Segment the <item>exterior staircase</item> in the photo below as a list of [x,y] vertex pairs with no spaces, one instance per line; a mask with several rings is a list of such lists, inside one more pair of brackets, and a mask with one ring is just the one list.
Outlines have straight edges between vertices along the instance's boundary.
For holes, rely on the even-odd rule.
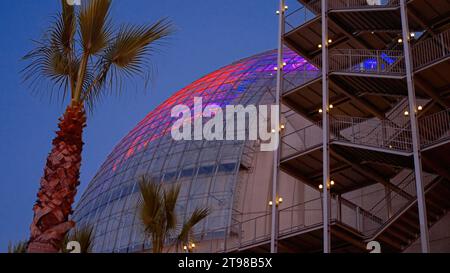
[[[419,238],[419,223],[417,203],[417,199],[414,199],[407,205],[382,225],[382,227],[374,233],[374,235],[370,236],[365,240],[366,242],[375,240],[381,243],[383,252],[400,252],[404,250]],[[445,216],[450,208],[450,184],[448,180],[438,177],[425,187],[426,204],[429,228],[430,228],[441,219]]]

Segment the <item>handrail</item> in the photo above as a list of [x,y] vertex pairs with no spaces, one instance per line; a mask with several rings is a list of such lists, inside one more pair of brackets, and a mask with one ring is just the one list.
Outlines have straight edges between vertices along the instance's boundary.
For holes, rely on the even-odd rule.
[[403,51],[399,50],[378,50],[356,49],[332,49],[329,53],[329,68],[330,72],[360,73],[379,74],[404,75],[405,71],[405,67]]
[[[409,209],[415,204],[417,203],[417,198],[414,198],[409,202],[400,207],[395,213],[385,221],[383,225],[382,225],[376,230],[367,236],[366,237],[366,238],[370,238],[371,240],[375,238],[388,226],[399,217]],[[442,177],[437,176],[430,180],[424,186],[424,193],[426,194],[435,186],[442,180]]]
[[438,60],[450,57],[450,29],[434,36],[419,42],[415,44],[412,48],[412,57],[415,71],[427,66],[437,61]]
[[317,63],[320,63],[321,57],[322,56],[318,56],[312,60],[311,63],[306,63],[302,65],[295,67],[296,64],[288,62],[287,65],[291,65],[293,68],[288,71],[284,71],[283,76],[283,81],[284,85],[283,87],[283,91],[291,90],[306,83],[315,79],[319,78],[321,74],[320,69],[317,68]]
[[[193,238],[200,238],[202,242],[203,247],[207,247],[209,242],[209,252],[224,252],[235,251],[244,248],[268,242],[271,234],[270,227],[270,219],[272,214],[270,212],[253,218],[242,221],[236,221],[227,226],[194,234]],[[340,196],[332,196],[331,201],[332,203],[330,219],[331,221],[345,225],[360,233],[363,239],[373,237],[385,226],[417,200],[416,198],[400,203],[388,217],[378,216],[376,212],[372,212],[376,205],[369,210],[364,209],[360,206]],[[305,213],[303,216],[293,221],[280,221],[279,236],[288,236],[299,232],[306,231],[312,227],[319,227],[322,223],[322,217],[317,217],[311,221],[306,215],[309,211],[321,210],[322,197],[318,197],[289,206],[279,210],[278,217],[282,217],[285,212],[291,213],[291,217],[297,211]],[[424,186],[426,192],[439,181],[434,177],[429,176]],[[397,186],[405,181],[409,181],[402,188],[404,189],[416,180],[408,178],[412,177],[408,174]],[[316,208],[306,208],[307,204],[312,204],[316,202]],[[390,202],[394,204],[394,196],[391,196]],[[213,235],[207,239],[204,237],[209,234]]]
[[[330,121],[330,141],[337,141],[348,142],[353,144],[409,153],[412,149],[411,130],[409,121],[400,127],[387,120],[380,120],[372,118],[364,118],[344,116],[331,116]],[[425,148],[450,139],[450,108],[419,119],[419,124],[421,148]],[[281,141],[292,153],[284,149],[285,157],[296,153],[300,153],[316,147],[322,143],[320,138],[316,136],[322,132],[321,120],[320,121],[289,132],[282,136]]]
[[[332,116],[330,119],[330,141],[348,142],[353,144],[393,151],[410,153],[412,147],[410,127],[406,126],[401,127],[395,126],[390,121],[367,118],[363,118],[343,116]],[[296,153],[300,153],[316,147],[322,143],[322,139],[316,136],[322,132],[321,121],[302,128],[289,132],[283,136],[281,140],[286,149],[282,150],[284,158]]]
[[[415,175],[414,174],[413,172],[410,172],[400,183],[396,185],[396,186],[402,190],[405,189],[400,186],[405,182],[406,181],[412,182],[411,181],[410,177]],[[370,212],[373,212],[378,205],[382,204],[386,199],[384,198],[382,198],[369,209]]]
[[[405,68],[404,55],[402,50],[377,50],[355,49],[332,49],[329,53],[329,72],[348,73],[377,74],[384,74],[398,76],[404,75],[406,70]],[[414,70],[420,69],[432,63],[444,58],[450,57],[450,30],[419,42],[412,47]],[[319,68],[321,64],[321,55],[318,55],[310,62],[318,68],[305,70],[300,69],[296,69],[284,74],[285,79],[289,82],[293,81],[289,87],[283,89],[287,91],[304,84],[314,79],[320,78],[321,74]],[[300,82],[296,82],[299,78]]]
[[375,8],[379,8],[398,7],[399,5],[399,0],[331,0],[328,5],[330,10],[333,9],[354,9],[359,8],[357,9],[366,8],[371,9]]
[[[299,27],[320,16],[321,10],[321,0],[313,0],[311,1],[302,1],[299,8],[297,8],[292,12],[286,15],[285,20],[285,26],[288,31]],[[331,11],[335,10],[354,9],[374,9],[391,8],[395,8],[399,7],[399,0],[331,0],[328,4],[328,10]]]
[[373,214],[370,210],[363,209],[363,208],[350,201],[346,199],[341,197],[341,202],[347,205],[347,206],[351,206],[356,209],[357,208],[359,208],[360,212],[366,216],[371,218],[376,221],[376,222],[381,223],[382,219]]
[[291,135],[296,134],[300,131],[303,131],[308,129],[309,128],[317,126],[321,127],[321,123],[323,122],[319,121],[314,123],[313,123],[307,126],[297,130],[284,135],[283,137],[287,137]]
[[330,129],[333,135],[335,135],[339,141],[345,141],[350,143],[399,151],[408,152],[411,150],[411,142],[409,138],[400,138],[392,139],[391,137],[399,132],[406,133],[408,137],[410,135],[410,131],[408,127],[400,127],[394,126],[389,120],[381,120],[370,118],[364,118],[341,116],[332,116],[330,123]]
[[[268,241],[270,237],[270,229],[269,220],[272,214],[270,212],[262,215],[241,221],[236,221],[229,226],[223,227],[213,230],[208,230],[206,234],[213,234],[218,232],[225,233],[223,247],[219,247],[215,246],[215,251],[224,252],[236,250],[248,246],[255,245]],[[278,211],[278,217],[282,219],[288,217],[286,221],[279,220],[280,223],[279,236],[287,235],[322,223],[322,218],[318,217],[311,222],[306,220],[307,216],[293,220],[293,216],[297,211],[307,213],[311,211],[321,210],[322,201],[322,197],[318,197],[283,208]],[[331,200],[333,205],[331,212],[331,220],[341,223],[353,228],[358,231],[363,232],[364,219],[371,214],[359,206],[341,197],[337,198],[334,196]],[[369,218],[378,223],[381,221],[373,215]],[[203,237],[206,233],[198,233],[194,237]],[[214,237],[210,241],[212,250],[214,241]],[[313,208],[306,209],[309,204],[313,205]],[[341,216],[342,212],[346,216]],[[341,212],[338,212],[339,208]],[[206,242],[206,240],[201,241]]]
[[419,119],[419,127],[421,144],[422,148],[428,147],[433,145],[439,142],[450,139],[450,108],[445,110],[429,115]]
[[289,13],[285,17],[285,25],[286,33],[318,17],[318,14],[320,14],[321,8],[321,0],[313,0],[308,3],[300,4],[300,7]]
[[[402,76],[406,73],[403,50],[377,50],[355,49],[332,49],[329,53],[329,67],[330,73],[343,73],[382,74],[396,76]],[[450,58],[450,30],[449,30],[418,42],[412,46],[412,58],[415,71],[422,69],[442,59]],[[283,88],[284,92],[291,90],[306,83],[321,77],[320,69],[321,61],[321,54],[311,60],[312,65],[307,70],[305,66],[288,72],[284,74],[284,78],[287,83]]]
[[[383,206],[381,206],[377,209],[375,211],[375,207],[370,210],[374,215],[379,215],[380,211],[386,210],[387,212],[387,207],[389,203],[392,205],[394,200],[397,200],[397,203],[401,203],[400,202],[399,198],[404,200],[403,201],[407,203],[411,201],[412,200],[407,199],[402,195],[397,192],[393,192],[395,193],[391,193],[389,197],[383,198],[380,200],[382,201],[386,201]],[[397,185],[402,191],[404,191],[408,192],[407,188],[411,186],[412,185],[414,189],[409,192],[411,193],[412,191],[413,200],[415,197],[414,192],[415,186],[414,181],[415,183],[415,177],[413,172],[409,173],[401,183],[406,182],[403,186]],[[395,212],[392,212],[392,215],[388,215],[387,220],[393,215],[395,215]],[[401,205],[400,208],[398,209],[401,209]],[[382,202],[380,203],[383,204]]]
[[[316,201],[321,199],[321,197],[317,197],[319,198],[310,199],[310,200],[298,203],[282,209],[277,210],[280,212],[288,210],[299,206],[308,204]],[[241,221],[240,223],[242,224],[256,220],[260,218],[266,217],[271,215],[273,213],[269,212],[268,213],[252,218],[245,220]],[[220,229],[222,229],[221,227]]]
[[[404,56],[401,50],[375,50],[353,49],[332,49],[329,53],[329,69],[330,73],[346,73],[369,74],[383,74],[395,76],[403,76],[405,72]],[[306,64],[290,70],[283,74],[284,83],[283,92],[285,93],[320,78],[321,76],[321,65],[322,55],[318,55],[310,60],[310,64]]]
[[[411,151],[412,146],[410,125],[408,120],[403,126],[397,126],[389,120],[381,120],[370,118],[364,118],[341,116],[332,116],[330,123],[331,141],[335,140],[392,150],[407,152]],[[419,119],[419,127],[421,135],[421,147],[425,148],[435,144],[446,140],[450,140],[450,108],[440,112],[429,115]],[[282,138],[282,143],[293,149],[297,152],[302,152],[321,144],[320,140],[316,136],[322,128],[320,121],[287,133]],[[299,145],[292,144],[300,141]]]

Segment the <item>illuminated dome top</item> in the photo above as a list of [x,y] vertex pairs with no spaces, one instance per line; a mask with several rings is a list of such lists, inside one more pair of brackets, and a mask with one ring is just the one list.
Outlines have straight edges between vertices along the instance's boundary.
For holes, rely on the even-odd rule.
[[[213,231],[229,224],[233,207],[233,194],[238,178],[239,168],[241,164],[244,141],[176,141],[171,138],[170,130],[174,120],[170,113],[173,106],[179,104],[187,105],[192,109],[194,97],[202,97],[204,105],[214,103],[223,107],[228,104],[257,105],[264,102],[272,103],[276,74],[277,52],[272,50],[231,64],[205,76],[177,92],[151,112],[118,143],[88,186],[76,208],[74,218],[78,226],[90,223],[95,225],[94,246],[93,252],[133,252],[142,250],[144,241],[143,232],[137,212],[137,201],[139,197],[139,188],[136,184],[139,177],[146,174],[164,183],[180,183],[181,189],[177,210],[181,221],[199,205],[209,207],[212,212],[204,221],[197,226],[197,232],[205,232],[209,236],[224,237],[223,233]],[[285,55],[285,72],[294,71],[314,71],[314,68],[293,52],[287,51]]]

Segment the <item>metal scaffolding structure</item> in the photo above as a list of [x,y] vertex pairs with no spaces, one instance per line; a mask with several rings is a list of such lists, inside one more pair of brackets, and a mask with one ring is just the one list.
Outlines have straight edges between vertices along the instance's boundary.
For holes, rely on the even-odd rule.
[[[381,219],[380,232],[365,237],[387,241],[391,235],[383,234],[396,219],[405,217],[392,209],[393,195],[397,194],[410,200],[411,204],[406,212],[410,216],[397,223],[395,235],[405,239],[393,245],[392,249],[400,250],[412,240],[405,230],[412,229],[420,234],[422,252],[430,252],[428,229],[432,224],[426,215],[431,212],[435,216],[448,205],[432,199],[437,197],[430,193],[435,184],[443,183],[447,188],[449,177],[448,166],[443,165],[432,156],[438,155],[444,157],[450,148],[448,144],[448,109],[450,105],[448,88],[450,80],[440,73],[449,66],[450,50],[449,28],[450,24],[448,13],[450,6],[446,1],[400,0],[372,1],[362,0],[299,0],[299,8],[288,14],[283,14],[287,31],[282,37],[284,44],[315,66],[317,70],[306,69],[284,73],[282,103],[310,122],[310,125],[287,132],[282,137],[282,155],[280,159],[280,169],[316,189],[318,184],[322,194],[322,229],[323,253],[332,252],[331,241],[334,235],[330,209],[331,184],[338,183],[333,190],[339,201],[342,194],[379,182],[385,186],[385,201],[387,208],[387,219]],[[391,182],[400,174],[400,170],[410,170],[415,192],[406,193],[404,188]],[[354,245],[366,241],[351,236],[345,238]],[[427,139],[438,139],[431,148],[426,147]],[[435,175],[433,179],[424,179],[425,173]],[[317,140],[318,133],[322,134],[322,141]],[[436,115],[442,116],[441,120],[434,119]]]

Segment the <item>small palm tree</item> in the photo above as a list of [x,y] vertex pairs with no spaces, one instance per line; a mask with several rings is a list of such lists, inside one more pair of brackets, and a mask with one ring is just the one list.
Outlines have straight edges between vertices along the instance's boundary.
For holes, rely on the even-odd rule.
[[59,122],[51,151],[48,155],[36,202],[34,206],[34,216],[31,226],[31,236],[28,248],[28,252],[57,252],[66,233],[75,225],[69,218],[79,182],[82,149],[83,145],[82,135],[86,122],[85,108],[92,110],[102,97],[107,95],[123,93],[123,82],[133,82],[133,76],[138,76],[146,82],[149,78],[149,58],[158,42],[172,33],[172,24],[164,19],[150,25],[136,26],[125,25],[118,28],[113,27],[109,14],[111,4],[111,0],[89,0],[83,1],[80,8],[76,8],[65,0],[61,0],[62,12],[56,17],[56,21],[37,44],[36,48],[23,58],[30,63],[23,71],[24,80],[35,90],[48,88],[65,102],[69,98],[70,102]]
[[14,244],[13,244],[10,242],[9,241],[8,248],[8,253],[26,253],[27,245],[27,241],[19,241],[18,243]]
[[66,253],[71,252],[67,248],[68,243],[72,241],[77,241],[80,245],[80,253],[90,253],[92,252],[93,244],[93,234],[94,228],[90,225],[86,225],[80,228],[76,228],[71,232],[67,233],[63,241],[63,243],[61,247],[61,252]]
[[[161,184],[156,183],[151,179],[145,176],[140,179],[139,185],[141,194],[140,207],[140,217],[146,234],[152,242],[152,249],[153,253],[161,253],[165,246],[165,242],[170,239],[176,239],[176,249],[178,252],[180,245],[187,246],[193,238],[192,234],[194,226],[196,225],[209,215],[209,208],[196,208],[187,221],[182,224],[180,229],[177,223],[176,206],[180,190],[180,185],[176,185],[172,186],[167,189],[163,189]],[[178,235],[172,236],[178,231]]]

